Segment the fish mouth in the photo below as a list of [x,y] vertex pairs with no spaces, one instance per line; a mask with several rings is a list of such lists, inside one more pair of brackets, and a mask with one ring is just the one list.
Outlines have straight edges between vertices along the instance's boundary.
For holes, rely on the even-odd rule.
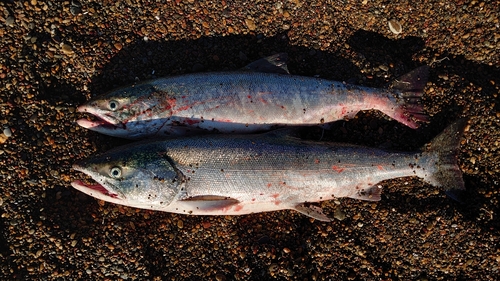
[[86,105],[82,105],[77,108],[77,111],[80,112],[88,113],[97,118],[97,120],[90,120],[83,118],[76,121],[78,125],[87,129],[96,130],[100,128],[105,129],[123,129],[124,126],[122,122],[121,122],[113,116],[111,116],[103,112],[102,110],[96,109],[94,107]]
[[76,180],[71,183],[71,184],[74,188],[94,197],[98,197],[95,193],[115,199],[118,199],[118,194],[113,193],[108,190],[102,185],[97,183],[95,184],[87,184],[80,180]]
[[[88,195],[96,198],[102,200],[114,203],[118,203],[124,200],[123,196],[114,191],[110,188],[96,182],[96,183],[92,184],[86,183],[81,180],[77,180],[72,182],[71,183],[72,187]],[[97,175],[78,165],[73,165],[73,169],[84,173],[94,178],[95,177],[100,177]]]

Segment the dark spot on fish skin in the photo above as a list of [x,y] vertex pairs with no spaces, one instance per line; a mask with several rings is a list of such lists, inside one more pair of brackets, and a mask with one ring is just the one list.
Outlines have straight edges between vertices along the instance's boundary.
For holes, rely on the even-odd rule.
[[224,169],[221,169],[221,172],[224,172]]
[[324,118],[321,118],[320,120],[320,124],[324,124]]
[[324,198],[322,197],[318,198],[321,200]]
[[306,109],[304,107],[303,109],[303,113],[305,114],[306,113]]

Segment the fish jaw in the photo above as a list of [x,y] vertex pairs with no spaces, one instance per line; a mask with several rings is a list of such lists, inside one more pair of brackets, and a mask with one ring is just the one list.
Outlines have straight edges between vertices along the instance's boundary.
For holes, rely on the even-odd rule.
[[101,123],[110,124],[108,125],[118,126],[124,123],[114,116],[110,114],[109,110],[105,110],[98,108],[98,107],[91,104],[85,104],[78,107],[77,110],[79,112],[87,113],[91,114],[99,119]]
[[111,136],[116,137],[131,139],[136,139],[142,136],[136,136],[127,129],[126,123],[120,121],[115,117],[110,114],[110,112],[103,110],[88,104],[84,104],[86,105],[79,106],[77,110],[80,112],[90,113],[98,119],[96,120],[90,120],[83,118],[76,120],[77,124],[82,127],[99,133]]
[[[87,184],[80,180],[72,181],[71,185],[76,189],[88,195],[104,201],[119,204],[125,204],[126,198],[121,194],[110,187],[109,184],[101,184],[97,182],[97,180],[95,184]],[[104,177],[95,172],[76,164],[72,166],[74,170],[82,172],[103,183],[107,182]]]

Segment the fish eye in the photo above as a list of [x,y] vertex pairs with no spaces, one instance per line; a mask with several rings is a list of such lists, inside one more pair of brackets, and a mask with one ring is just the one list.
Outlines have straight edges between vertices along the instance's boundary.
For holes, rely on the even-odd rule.
[[122,173],[122,171],[120,167],[115,166],[110,169],[110,176],[116,179],[119,179],[121,177]]
[[110,110],[114,111],[118,109],[118,105],[119,105],[117,101],[113,100],[111,100],[110,102],[109,100],[108,106]]

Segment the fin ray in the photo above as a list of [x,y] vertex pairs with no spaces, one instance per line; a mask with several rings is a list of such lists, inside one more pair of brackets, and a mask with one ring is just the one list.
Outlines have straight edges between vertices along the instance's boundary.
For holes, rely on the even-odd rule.
[[301,203],[301,204],[296,205],[293,209],[305,215],[313,218],[317,220],[327,222],[331,222],[332,220],[324,214],[323,210],[319,207],[314,205],[310,205],[305,203]]
[[248,71],[268,73],[290,74],[287,65],[287,61],[288,57],[287,53],[279,53],[274,55],[262,58],[249,64],[242,68],[242,70]]
[[424,108],[422,102],[422,98],[429,74],[429,66],[425,65],[420,67],[419,67],[408,73],[403,75],[395,80],[390,84],[389,88],[395,90],[397,108],[394,109],[394,116],[390,116],[396,120],[412,128],[418,128],[419,124],[417,122],[428,122],[428,115],[424,113]]
[[458,194],[459,194],[461,190],[465,190],[465,185],[461,171],[458,165],[457,156],[462,136],[468,123],[468,118],[462,118],[446,128],[443,132],[436,137],[428,144],[422,148],[423,154],[432,158],[431,163],[437,166],[434,173],[424,177],[424,181],[425,181],[437,187],[444,187],[448,195],[455,200],[460,201]]

